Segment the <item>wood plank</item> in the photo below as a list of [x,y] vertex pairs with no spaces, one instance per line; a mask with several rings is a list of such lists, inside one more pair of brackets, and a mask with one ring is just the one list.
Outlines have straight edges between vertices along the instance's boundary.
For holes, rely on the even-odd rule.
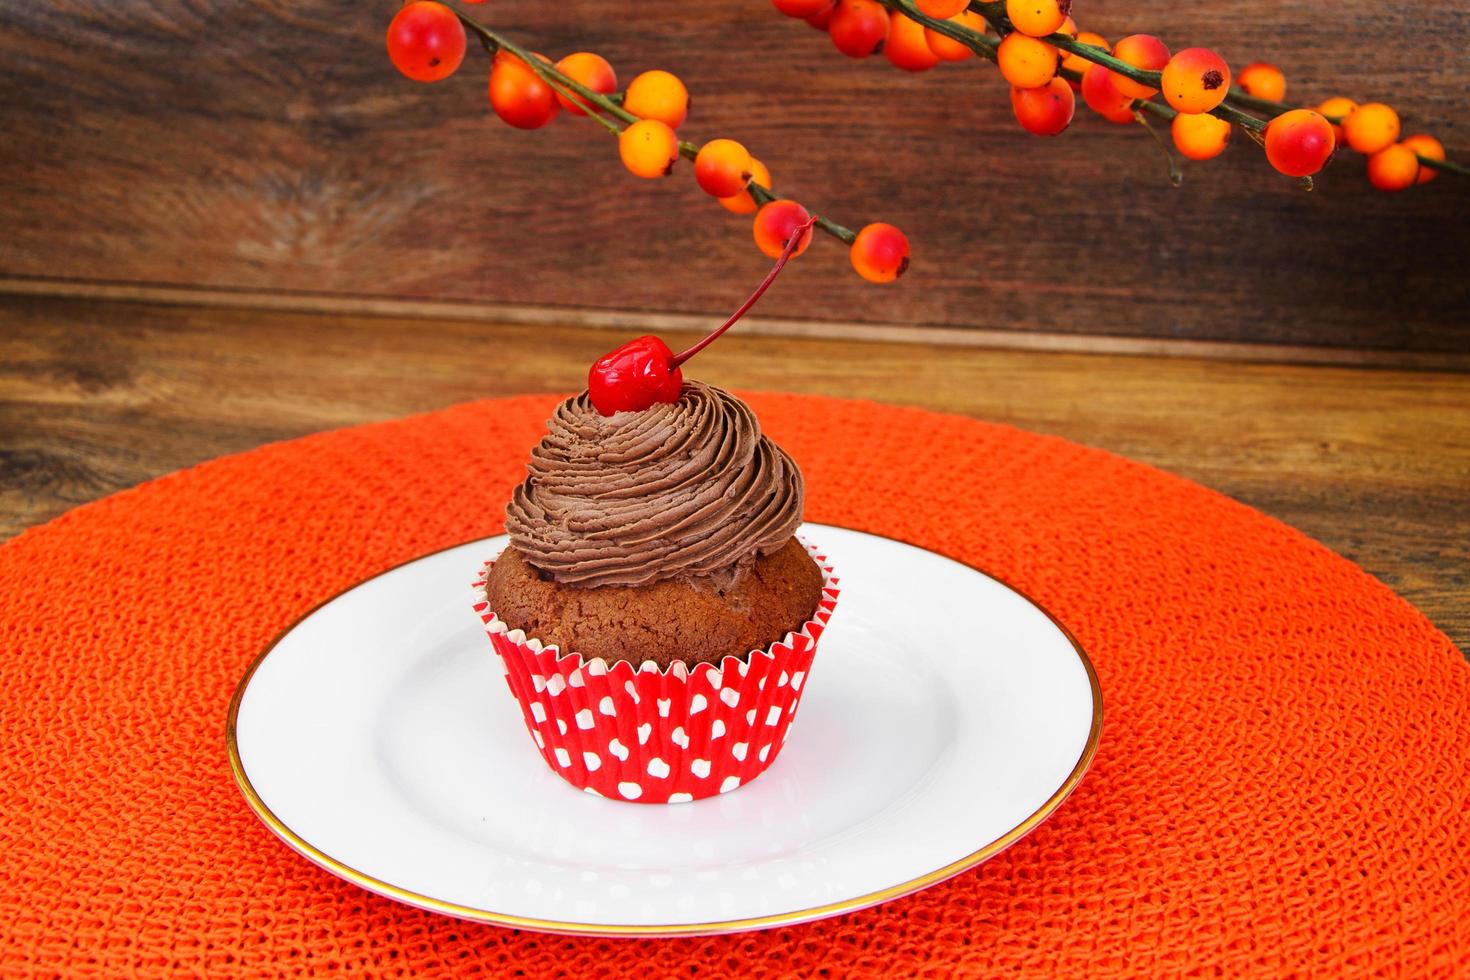
[[[932,345],[1080,353],[1100,353],[1278,363],[1392,367],[1470,372],[1470,353],[1128,337],[899,324],[776,319],[753,315],[742,321],[742,332],[769,336],[916,343]],[[111,300],[215,308],[398,317],[460,319],[504,325],[545,325],[595,327],[625,331],[696,332],[705,328],[710,318],[685,314],[527,306],[433,299],[412,299],[101,282],[42,278],[28,279],[0,276],[0,295]]]
[[[564,118],[539,133],[517,133],[487,117],[481,62],[439,86],[415,86],[388,66],[381,41],[389,11],[340,0],[199,4],[69,0],[0,10],[0,85],[9,124],[0,148],[0,275],[685,315],[719,313],[767,264],[750,244],[748,223],[710,204],[685,171],[668,182],[639,182],[621,170],[609,139],[588,122]],[[653,66],[680,72],[696,94],[688,137],[737,136],[772,166],[781,189],[848,224],[893,220],[915,240],[914,271],[895,287],[870,287],[853,276],[838,244],[825,240],[796,266],[766,312],[782,319],[1010,332],[1453,352],[1470,349],[1470,179],[1446,178],[1397,196],[1368,189],[1361,159],[1344,153],[1310,195],[1271,173],[1246,139],[1171,189],[1152,141],[1081,113],[1067,135],[1042,141],[1017,129],[995,69],[970,63],[910,77],[877,58],[855,63],[836,54],[823,36],[777,14],[762,0],[651,0],[612,8],[589,0],[477,7],[477,12],[552,55],[590,46],[607,54],[626,76]],[[1455,151],[1470,152],[1459,118],[1464,109],[1463,52],[1470,43],[1470,6],[1398,7],[1344,0],[1329,19],[1309,0],[1224,0],[1209,4],[1091,0],[1081,20],[1111,37],[1147,28],[1175,45],[1211,44],[1238,65],[1261,56],[1286,65],[1293,94],[1313,102],[1336,92],[1398,104],[1410,130],[1436,130]]]
[[[701,377],[728,386],[863,397],[971,415],[1106,448],[1202,482],[1296,526],[1361,564],[1417,605],[1465,650],[1470,642],[1470,374],[961,348],[746,335],[702,354]],[[208,458],[313,431],[433,409],[472,398],[574,389],[592,360],[611,346],[608,331],[575,327],[254,311],[29,297],[0,300],[0,535],[8,536],[88,500]]]

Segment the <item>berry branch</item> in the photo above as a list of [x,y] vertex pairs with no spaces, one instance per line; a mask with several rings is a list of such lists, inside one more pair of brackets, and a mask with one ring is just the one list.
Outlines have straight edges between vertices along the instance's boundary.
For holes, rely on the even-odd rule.
[[[1076,38],[1064,33],[1054,33],[1045,40],[1061,49],[1150,87],[1159,88],[1162,82],[1162,72],[1142,70],[1109,54],[1106,50],[1079,43]],[[1267,115],[1267,120],[1258,119],[1242,112],[1213,113],[1227,120],[1258,131],[1263,131],[1269,120],[1291,111],[1292,107],[1279,101],[1254,95],[1237,86],[1230,86],[1222,107],[1251,109]],[[1006,0],[970,0],[967,8],[979,12],[1001,33],[1013,30],[1006,13]],[[1447,172],[1470,176],[1470,167],[1437,157],[1415,152],[1420,165]],[[1349,113],[1321,113],[1328,122],[1338,126],[1345,121]],[[913,3],[905,3],[904,7],[912,7]]]
[[[493,56],[496,50],[503,50],[519,59],[550,85],[568,97],[577,97],[580,102],[594,104],[610,115],[629,125],[639,122],[640,118],[622,107],[622,93],[602,94],[591,89],[561,71],[555,66],[532,54],[458,10],[453,11],[464,26],[478,35]],[[821,215],[815,215],[815,224],[818,228],[849,245],[856,239],[856,232]],[[746,185],[746,190],[759,205],[783,199],[774,190],[751,179]],[[702,147],[689,141],[678,141],[679,156],[694,162]],[[590,117],[616,135],[621,135],[623,130],[598,113],[586,113]]]
[[[968,45],[977,53],[998,64],[1001,38],[994,39],[948,20],[942,21],[926,15],[913,0],[878,0],[884,5],[929,29]],[[1108,69],[1114,73],[1146,87],[1158,88],[1161,82],[1161,72],[1140,69],[1113,56],[1105,49],[1081,42],[1066,33],[1055,33],[1045,37],[1045,43]],[[1007,35],[1015,31],[1004,14],[1005,2],[987,3],[982,0],[972,0],[968,8],[980,12],[999,34]],[[1209,113],[1248,129],[1264,130],[1266,122],[1223,103]],[[1179,110],[1147,99],[1135,99],[1131,107],[1133,111],[1150,112],[1171,121]],[[1068,81],[1082,83],[1085,73],[1059,66],[1054,74]]]
[[467,30],[475,35],[492,59],[489,90],[491,106],[502,120],[517,128],[536,129],[552,121],[561,109],[590,118],[617,138],[624,166],[640,178],[668,177],[679,157],[693,162],[697,183],[727,209],[738,214],[755,213],[754,235],[758,248],[773,259],[786,253],[786,247],[799,236],[795,256],[804,252],[811,239],[811,225],[848,245],[850,262],[862,277],[873,282],[891,282],[907,271],[910,251],[906,237],[894,226],[875,222],[856,232],[824,216],[810,214],[802,205],[775,192],[767,169],[738,142],[717,138],[702,145],[679,139],[675,131],[688,115],[689,96],[681,81],[665,71],[644,72],[619,93],[613,68],[598,55],[579,51],[554,64],[453,7],[435,0],[410,0],[399,10],[388,30],[388,52],[395,66],[413,80],[440,81],[457,71],[465,54]]
[[[882,51],[895,66],[910,71],[924,71],[943,61],[960,61],[975,53],[996,63],[1011,86],[1013,111],[1023,128],[1040,135],[1057,135],[1071,123],[1077,92],[1096,113],[1115,123],[1139,123],[1148,114],[1170,122],[1174,148],[1192,160],[1210,159],[1224,150],[1234,125],[1263,147],[1272,166],[1310,190],[1312,176],[1325,167],[1343,143],[1368,157],[1368,179],[1381,190],[1395,191],[1433,179],[1440,171],[1470,176],[1470,168],[1446,159],[1443,146],[1431,136],[1418,134],[1401,139],[1398,115],[1387,105],[1333,98],[1314,109],[1285,105],[1285,76],[1274,66],[1258,62],[1240,70],[1232,87],[1230,67],[1213,51],[1195,47],[1173,55],[1155,36],[1135,34],[1110,47],[1101,36],[1079,31],[1069,14],[1072,0],[771,0],[779,11],[827,31],[838,50],[859,59]],[[1170,155],[1171,179],[1177,171]]]

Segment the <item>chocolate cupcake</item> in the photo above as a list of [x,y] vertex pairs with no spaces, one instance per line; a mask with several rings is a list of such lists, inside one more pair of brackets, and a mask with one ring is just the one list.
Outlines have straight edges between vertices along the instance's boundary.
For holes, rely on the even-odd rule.
[[751,409],[724,391],[699,382],[685,382],[677,402],[603,416],[584,394],[563,403],[549,422],[549,433],[532,453],[527,479],[515,490],[505,518],[511,545],[494,566],[486,583],[489,602],[506,625],[544,643],[591,658],[692,666],[768,647],[809,620],[822,595],[822,571],[794,536],[802,515],[803,480],[792,459],[763,434]]
[[785,740],[819,636],[836,601],[836,581],[817,552],[794,536],[803,516],[803,478],[791,458],[762,433],[752,409],[728,393],[700,382],[684,382],[675,401],[608,415],[598,412],[585,392],[560,404],[506,510],[509,544],[476,584],[480,612],[535,740],[551,768],[574,785],[600,795],[643,802],[681,802],[735,789],[771,765]]

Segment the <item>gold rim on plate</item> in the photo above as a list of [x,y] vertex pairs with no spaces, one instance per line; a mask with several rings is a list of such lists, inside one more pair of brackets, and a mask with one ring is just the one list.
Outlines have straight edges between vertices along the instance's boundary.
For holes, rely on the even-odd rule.
[[[322,601],[282,630],[252,662],[234,691],[228,711],[226,737],[230,769],[248,805],[272,832],[295,851],[322,868],[369,891],[415,907],[464,919],[554,934],[613,937],[626,936],[662,937],[725,934],[802,923],[856,911],[917,892],[975,867],[998,854],[1042,823],[1076,789],[1096,755],[1102,726],[1103,708],[1100,686],[1094,666],[1075,636],[1046,608],[1022,590],[976,566],[942,555],[1005,586],[1038,609],[1068,640],[1087,674],[1092,700],[1092,718],[1087,741],[1074,768],[1053,795],[1013,829],[978,850],[936,870],[880,890],[815,907],[760,916],[705,923],[659,924],[596,924],[532,918],[456,904],[404,889],[348,866],[311,844],[288,826],[265,804],[244,770],[237,741],[237,719],[243,696],[255,672],[281,641],[299,625],[334,600],[369,581],[423,559],[482,540],[478,538],[415,557],[376,574]],[[913,547],[919,546],[872,532],[826,524]]]

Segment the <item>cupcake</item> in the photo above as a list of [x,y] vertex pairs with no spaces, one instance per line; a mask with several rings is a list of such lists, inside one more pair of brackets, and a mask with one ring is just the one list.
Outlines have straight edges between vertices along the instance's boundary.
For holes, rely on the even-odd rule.
[[552,769],[576,787],[611,798],[653,803],[681,802],[727,792],[749,781],[774,762],[788,733],[821,631],[836,602],[835,582],[821,555],[794,535],[802,518],[803,479],[792,458],[763,434],[753,410],[729,393],[698,381],[680,382],[676,399],[605,415],[587,391],[558,405],[505,512],[509,544],[476,582],[477,604],[533,739]]

